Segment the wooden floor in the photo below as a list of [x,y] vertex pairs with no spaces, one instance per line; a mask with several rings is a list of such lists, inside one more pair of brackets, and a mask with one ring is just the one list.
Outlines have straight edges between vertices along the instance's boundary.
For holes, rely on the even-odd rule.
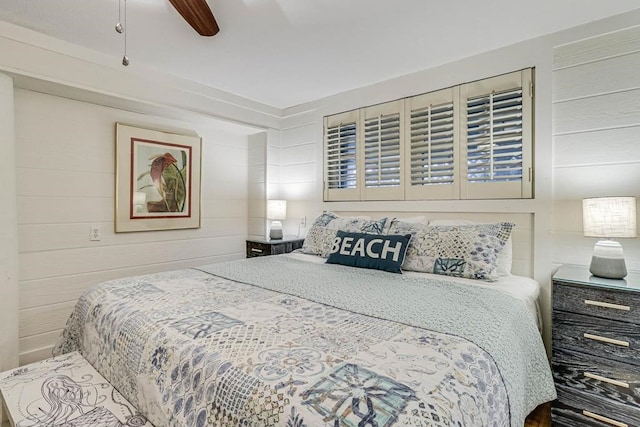
[[527,418],[525,422],[525,427],[551,427],[550,402],[540,406],[533,412]]

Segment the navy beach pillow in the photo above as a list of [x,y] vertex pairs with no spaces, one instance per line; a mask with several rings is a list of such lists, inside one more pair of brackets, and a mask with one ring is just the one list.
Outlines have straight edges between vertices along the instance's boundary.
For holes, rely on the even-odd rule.
[[396,273],[401,273],[401,267],[411,238],[411,234],[403,235],[378,235],[343,231],[339,230],[336,234],[331,251],[326,263],[381,270]]

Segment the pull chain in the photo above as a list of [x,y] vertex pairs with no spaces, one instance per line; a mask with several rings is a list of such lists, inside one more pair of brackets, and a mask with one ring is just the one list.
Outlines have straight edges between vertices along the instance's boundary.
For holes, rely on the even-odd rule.
[[128,66],[130,62],[128,57],[127,54],[127,30],[126,32],[127,24],[127,0],[124,0],[124,28],[125,26],[124,33],[124,55],[122,61],[122,65],[124,66]]
[[124,29],[124,28],[121,23],[121,0],[119,0],[118,5],[118,20],[115,26],[115,29],[117,33],[123,33]]
[[120,34],[124,34],[124,55],[122,61],[122,66],[129,66],[130,61],[127,55],[127,33],[126,29],[127,25],[127,0],[124,0],[124,26],[121,20],[122,0],[118,0],[118,20],[115,26],[115,31]]

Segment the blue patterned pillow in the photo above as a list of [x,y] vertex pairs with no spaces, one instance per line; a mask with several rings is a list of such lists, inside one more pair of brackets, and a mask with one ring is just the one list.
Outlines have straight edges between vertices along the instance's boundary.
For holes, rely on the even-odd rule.
[[361,232],[373,234],[381,234],[387,220],[387,218],[382,218],[378,220],[371,220],[365,217],[341,217],[330,212],[327,212],[320,215],[313,223],[305,239],[301,252],[308,254],[317,255],[324,257],[328,257],[337,231],[342,230],[352,232]]
[[330,254],[326,262],[330,264],[338,264],[363,268],[376,269],[396,273],[402,273],[401,268],[412,235],[383,235],[337,231]]
[[[498,278],[497,267],[498,255],[503,249],[515,224],[504,222],[493,224],[481,224],[446,226],[416,226],[410,231],[413,236],[406,255],[403,269],[407,271],[416,271],[475,279],[493,281]],[[392,223],[389,232],[394,234],[406,232],[406,228],[398,229]]]

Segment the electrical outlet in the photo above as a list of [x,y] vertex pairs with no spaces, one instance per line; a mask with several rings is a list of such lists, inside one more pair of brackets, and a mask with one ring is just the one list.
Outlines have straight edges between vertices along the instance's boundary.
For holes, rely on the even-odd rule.
[[101,239],[101,227],[96,225],[94,225],[90,227],[90,241],[100,241]]
[[301,218],[300,225],[302,227],[306,227],[306,216],[305,216]]

